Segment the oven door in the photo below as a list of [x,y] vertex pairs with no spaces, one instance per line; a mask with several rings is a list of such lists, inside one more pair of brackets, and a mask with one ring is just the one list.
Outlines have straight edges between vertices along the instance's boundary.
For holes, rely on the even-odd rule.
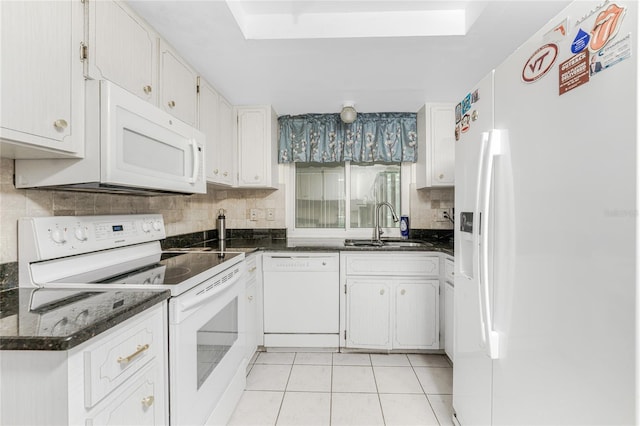
[[196,129],[173,117],[151,104],[107,81],[95,81],[100,87],[100,124],[99,128],[101,144],[101,181],[105,184],[130,186],[186,193],[206,193],[206,184],[204,174],[205,143],[204,135]]
[[[244,358],[245,348],[245,287],[243,281],[243,269],[235,267],[224,272],[177,297],[170,299],[170,417],[172,425],[204,425],[211,414],[239,371],[243,380],[246,362]],[[221,279],[221,275],[231,277],[225,280]],[[215,286],[216,281],[223,284]]]

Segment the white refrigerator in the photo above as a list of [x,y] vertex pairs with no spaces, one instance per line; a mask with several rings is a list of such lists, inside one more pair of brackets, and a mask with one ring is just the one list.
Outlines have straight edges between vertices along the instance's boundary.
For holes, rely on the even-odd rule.
[[639,297],[638,273],[638,84],[638,4],[634,1],[577,2],[568,6],[469,92],[464,92],[456,109],[455,273],[453,401],[454,421],[464,426],[493,425],[629,425],[640,423],[637,308]]

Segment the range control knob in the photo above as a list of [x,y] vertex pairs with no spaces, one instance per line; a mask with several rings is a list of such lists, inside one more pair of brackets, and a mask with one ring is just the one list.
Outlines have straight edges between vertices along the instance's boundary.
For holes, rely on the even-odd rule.
[[74,234],[77,240],[82,241],[87,241],[88,239],[87,231],[86,227],[82,226],[77,226],[74,230]]
[[151,231],[151,226],[149,222],[143,222],[142,224],[142,228],[143,232],[148,233]]
[[66,229],[54,228],[56,229],[51,230],[50,236],[53,241],[58,244],[62,244],[66,243],[67,239],[66,234]]
[[157,220],[153,222],[153,229],[156,231],[160,231],[162,229],[162,225],[161,221]]

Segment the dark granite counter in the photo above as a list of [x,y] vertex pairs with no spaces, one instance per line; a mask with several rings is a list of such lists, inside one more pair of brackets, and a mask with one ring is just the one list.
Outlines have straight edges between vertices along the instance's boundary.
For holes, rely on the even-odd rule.
[[287,238],[287,229],[227,229],[224,245],[219,242],[217,229],[169,237],[161,242],[163,249],[196,249],[240,251],[250,253],[257,250],[274,251],[422,251],[441,252],[453,256],[453,230],[427,229],[411,229],[409,237],[413,240],[419,240],[432,244],[427,247],[377,247],[345,246],[342,238]]
[[14,288],[0,292],[0,350],[68,350],[117,325],[143,311],[169,298],[171,291],[141,291],[125,290],[87,291],[71,289],[44,289]]
[[[453,256],[453,243],[449,241],[422,239],[430,245],[422,247],[383,247],[349,246],[344,246],[344,239],[328,238],[316,238],[312,239],[306,238],[302,239],[298,238],[261,238],[257,239],[237,238],[229,238],[225,240],[223,248],[229,251],[241,251],[248,253],[258,250],[271,251],[297,251],[301,252],[326,251],[371,251],[375,252],[384,251],[418,251],[441,252]],[[214,250],[221,250],[220,240],[212,239],[192,244],[191,243],[190,248],[202,248]]]

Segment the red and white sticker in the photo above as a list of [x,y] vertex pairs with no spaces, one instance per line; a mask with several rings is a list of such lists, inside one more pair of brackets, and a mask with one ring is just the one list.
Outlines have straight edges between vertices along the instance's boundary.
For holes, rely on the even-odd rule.
[[625,8],[617,6],[616,4],[611,4],[596,17],[593,28],[591,31],[591,36],[589,44],[589,49],[593,54],[603,48],[610,40],[614,38],[617,33],[625,13]]
[[533,53],[525,64],[522,71],[522,80],[527,83],[531,83],[536,81],[546,75],[556,61],[558,54],[558,48],[556,44],[552,43],[548,43],[539,48]]

